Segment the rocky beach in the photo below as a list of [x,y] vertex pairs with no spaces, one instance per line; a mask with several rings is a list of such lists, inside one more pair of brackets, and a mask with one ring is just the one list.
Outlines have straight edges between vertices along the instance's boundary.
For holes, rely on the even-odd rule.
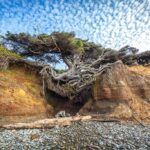
[[12,130],[8,130],[0,129],[0,146],[1,150],[17,150],[15,149],[24,150],[30,149],[51,150],[150,150],[150,126],[148,125],[143,126],[139,124],[131,122],[102,122],[90,121],[88,122],[78,122],[74,123],[70,126],[64,127],[56,126],[50,129],[28,129]]

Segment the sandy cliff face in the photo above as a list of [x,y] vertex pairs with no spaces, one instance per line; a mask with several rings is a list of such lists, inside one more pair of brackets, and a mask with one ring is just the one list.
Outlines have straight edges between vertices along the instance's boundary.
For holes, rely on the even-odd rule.
[[38,79],[34,74],[30,74],[29,72],[26,72],[24,68],[14,68],[3,71],[0,71],[0,124],[11,120],[13,122],[22,121],[23,118],[23,121],[35,119],[39,118],[43,118],[47,117],[47,109],[44,101],[45,101],[41,94],[41,86]]
[[[81,115],[82,113],[84,114],[89,112],[92,114],[99,114],[103,117],[125,119],[127,119],[135,117],[138,119],[145,120],[149,121],[150,113],[150,74],[148,73],[150,69],[150,67],[144,68],[145,67],[138,67],[136,70],[136,66],[130,68],[126,66],[125,67],[122,63],[118,63],[112,66],[112,68],[107,70],[102,76],[98,78],[93,86],[93,98],[90,98],[89,100],[83,107],[80,111]],[[141,72],[141,68],[142,68],[146,69],[144,73]]]

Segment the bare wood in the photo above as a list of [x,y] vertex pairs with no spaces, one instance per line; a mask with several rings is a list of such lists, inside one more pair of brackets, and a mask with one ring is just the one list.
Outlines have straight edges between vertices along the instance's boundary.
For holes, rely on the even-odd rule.
[[76,116],[72,117],[68,117],[60,118],[48,119],[40,120],[30,123],[19,123],[6,125],[0,126],[0,128],[9,129],[28,129],[43,128],[51,128],[57,126],[55,125],[63,126],[67,126],[71,125],[72,122],[81,121],[86,121],[91,119],[91,116]]

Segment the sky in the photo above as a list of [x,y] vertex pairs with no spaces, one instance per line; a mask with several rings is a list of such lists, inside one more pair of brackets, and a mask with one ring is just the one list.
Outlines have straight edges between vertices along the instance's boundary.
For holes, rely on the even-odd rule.
[[26,32],[32,34],[36,34],[45,33],[49,34],[55,31],[75,32],[76,36],[100,44],[107,48],[112,48],[117,50],[126,45],[133,46],[140,49],[140,51],[150,50],[150,0],[0,0],[0,34],[3,35],[8,31],[13,33]]

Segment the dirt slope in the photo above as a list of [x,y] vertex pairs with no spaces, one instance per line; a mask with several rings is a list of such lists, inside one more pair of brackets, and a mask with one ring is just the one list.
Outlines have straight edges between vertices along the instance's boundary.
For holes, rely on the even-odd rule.
[[18,120],[23,121],[21,120],[25,121],[34,119],[35,120],[39,118],[43,118],[47,117],[47,110],[44,99],[41,95],[41,86],[37,77],[33,74],[26,72],[24,68],[12,68],[14,69],[9,69],[5,71],[0,71],[0,123],[9,121],[10,120],[13,122],[17,122]]
[[130,70],[142,75],[150,76],[150,65],[144,66],[140,65],[137,65],[129,67],[129,71]]
[[[113,67],[105,72],[102,76],[98,78],[93,86],[93,95],[87,102],[80,110],[81,115],[82,114],[98,114],[102,117],[108,118],[129,119],[133,119],[134,117],[137,119],[146,121],[150,121],[150,80],[149,67],[146,68],[137,66],[138,67],[134,67],[128,68],[130,67],[125,66],[121,63],[120,63],[113,65]],[[143,73],[142,69],[147,70]]]

